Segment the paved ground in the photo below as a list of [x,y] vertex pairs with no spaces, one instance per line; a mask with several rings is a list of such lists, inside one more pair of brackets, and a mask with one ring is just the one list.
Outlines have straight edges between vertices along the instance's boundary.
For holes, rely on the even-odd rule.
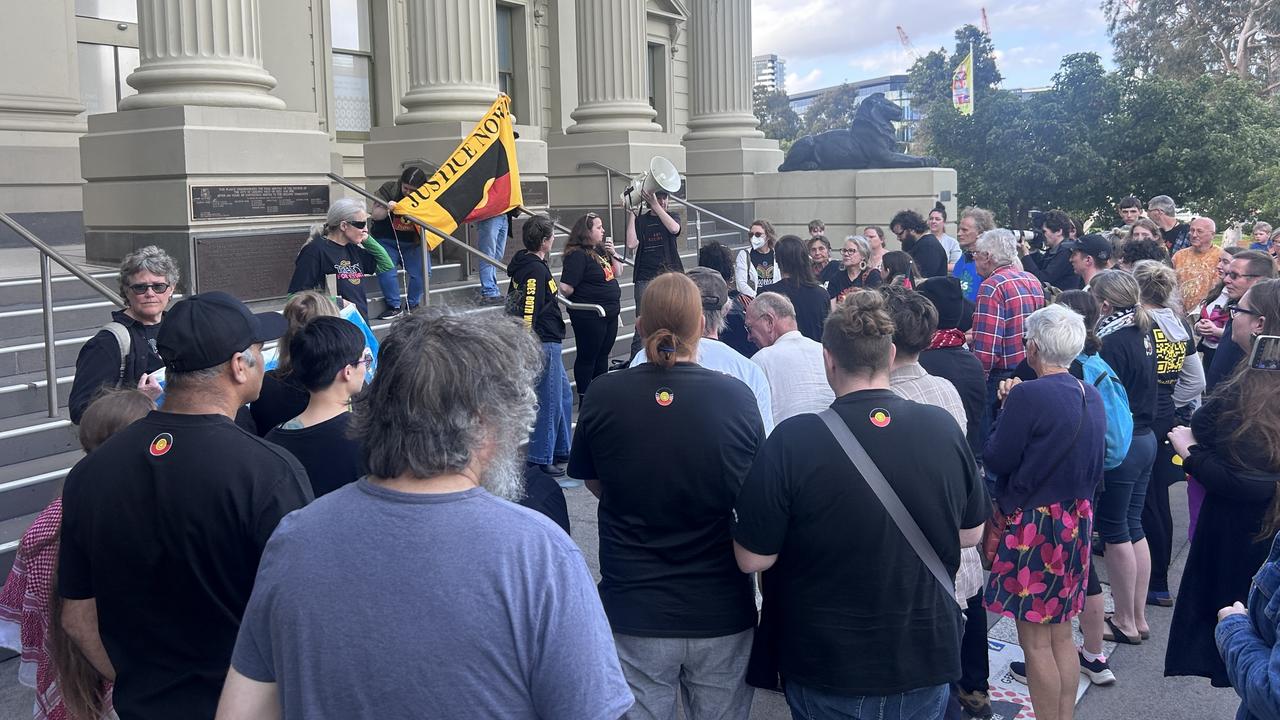
[[[1084,720],[1191,718],[1212,720],[1232,718],[1237,704],[1233,691],[1212,689],[1205,680],[1186,678],[1164,678],[1162,674],[1165,645],[1172,609],[1152,608],[1149,617],[1154,639],[1138,647],[1121,647],[1112,655],[1111,664],[1120,681],[1110,688],[1092,687],[1078,706],[1077,719]],[[595,499],[583,488],[567,491],[574,535],[594,573],[598,576],[598,540]],[[17,660],[13,659],[0,663],[0,720],[17,720],[28,717],[32,704],[32,692],[17,683]],[[1175,584],[1181,576],[1187,548],[1185,486],[1178,484],[1171,492],[1177,525],[1175,535],[1177,548],[1171,578]],[[751,720],[784,720],[789,717],[784,701],[776,694],[760,692],[756,696]]]

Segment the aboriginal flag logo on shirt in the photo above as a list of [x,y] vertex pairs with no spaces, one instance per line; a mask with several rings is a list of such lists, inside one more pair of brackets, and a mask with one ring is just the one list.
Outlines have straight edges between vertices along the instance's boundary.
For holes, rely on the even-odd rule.
[[159,457],[165,455],[171,448],[173,444],[173,436],[169,433],[161,433],[154,438],[149,447],[149,453],[154,457]]
[[668,407],[674,402],[674,392],[668,388],[663,387],[659,389],[655,394],[655,401],[662,407]]
[[876,427],[883,428],[889,425],[891,421],[891,417],[888,411],[883,408],[876,408],[869,414],[869,421]]

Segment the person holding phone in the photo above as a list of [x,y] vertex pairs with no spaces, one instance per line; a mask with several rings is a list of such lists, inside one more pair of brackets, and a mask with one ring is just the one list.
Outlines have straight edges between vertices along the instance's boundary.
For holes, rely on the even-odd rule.
[[[1190,427],[1180,426],[1169,431],[1169,439],[1188,473],[1203,485],[1205,493],[1176,603],[1165,662],[1165,676],[1188,675],[1208,677],[1214,686],[1227,687],[1231,678],[1215,643],[1213,618],[1219,609],[1247,596],[1253,574],[1267,558],[1268,540],[1280,527],[1280,505],[1277,501],[1276,485],[1280,480],[1280,373],[1247,366],[1225,380],[1192,418]],[[1261,336],[1280,335],[1280,280],[1267,280],[1253,285],[1229,310],[1233,318],[1231,340],[1244,351],[1256,348]]]

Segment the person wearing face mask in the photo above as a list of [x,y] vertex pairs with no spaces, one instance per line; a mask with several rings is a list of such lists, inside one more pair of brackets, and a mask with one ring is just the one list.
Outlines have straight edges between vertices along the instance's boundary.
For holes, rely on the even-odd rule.
[[750,249],[744,249],[738,253],[735,264],[735,286],[740,294],[753,298],[765,287],[781,279],[780,273],[777,269],[773,250],[777,240],[776,232],[769,221],[757,218],[750,226]]

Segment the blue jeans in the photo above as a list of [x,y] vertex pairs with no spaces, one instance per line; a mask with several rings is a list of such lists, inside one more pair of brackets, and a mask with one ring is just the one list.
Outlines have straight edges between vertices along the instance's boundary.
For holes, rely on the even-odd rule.
[[527,455],[527,462],[544,465],[568,458],[569,452],[572,410],[572,392],[561,354],[562,344],[543,342],[542,347],[545,366],[537,382],[536,393],[538,406],[534,427],[531,433]]
[[1094,512],[1095,526],[1104,543],[1117,544],[1140,541],[1145,538],[1142,522],[1142,513],[1157,449],[1157,441],[1153,432],[1146,430],[1134,433],[1128,454],[1119,466],[1104,473],[1104,487],[1098,497]]
[[788,681],[785,684],[785,696],[792,713],[793,720],[936,720],[943,717],[946,703],[949,697],[949,686],[945,684],[911,690],[900,694],[881,696],[844,696],[813,689]]
[[[478,235],[477,248],[480,252],[499,260],[503,259],[507,237],[508,221],[507,215],[503,214],[475,223]],[[481,294],[485,297],[499,297],[501,294],[497,286],[496,269],[491,263],[480,261],[479,271],[481,287]]]
[[[394,265],[405,269],[408,280],[409,308],[416,308],[422,299],[424,286],[423,275],[423,257],[424,247],[422,243],[403,243],[387,241],[380,241],[391,258]],[[395,268],[377,275],[387,306],[400,309],[402,302],[397,272]]]

